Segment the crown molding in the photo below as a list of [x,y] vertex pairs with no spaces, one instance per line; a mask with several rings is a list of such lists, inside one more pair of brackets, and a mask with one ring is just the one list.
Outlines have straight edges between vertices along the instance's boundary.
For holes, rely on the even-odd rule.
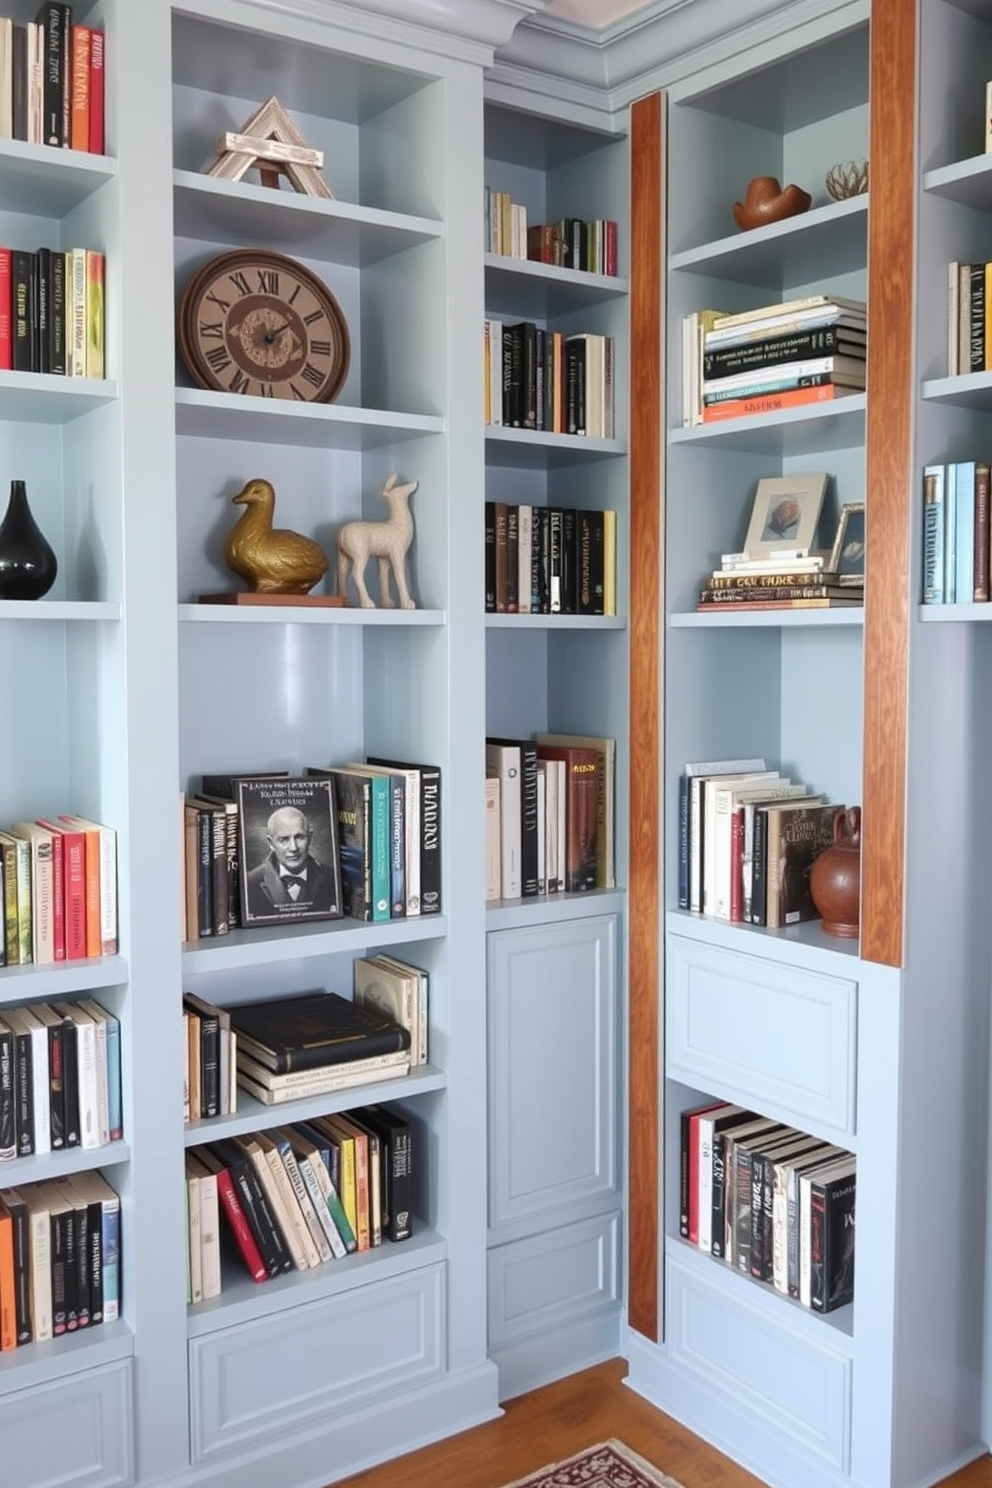
[[531,19],[542,9],[547,0],[243,0],[247,4],[266,11],[303,18],[392,43],[416,47],[450,58],[489,65],[496,49],[505,44],[523,21]]
[[599,33],[556,17],[536,14],[522,21],[506,44],[498,49],[489,78],[498,89],[570,101],[577,96],[599,99],[599,107],[616,112],[644,93],[671,86],[701,71],[741,57],[742,52],[772,40],[782,41],[796,28],[822,22],[823,29],[836,29],[838,12],[850,12],[852,26],[868,16],[869,0],[736,0],[732,27],[728,29],[727,0],[661,0]]

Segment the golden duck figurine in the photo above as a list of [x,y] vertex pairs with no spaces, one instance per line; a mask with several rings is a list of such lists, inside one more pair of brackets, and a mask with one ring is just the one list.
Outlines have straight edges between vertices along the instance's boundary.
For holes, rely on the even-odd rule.
[[267,480],[256,478],[249,481],[231,500],[246,507],[227,539],[224,554],[228,566],[245,581],[252,593],[307,594],[321,579],[330,567],[326,554],[317,542],[292,530],[273,528],[275,497],[274,486]]

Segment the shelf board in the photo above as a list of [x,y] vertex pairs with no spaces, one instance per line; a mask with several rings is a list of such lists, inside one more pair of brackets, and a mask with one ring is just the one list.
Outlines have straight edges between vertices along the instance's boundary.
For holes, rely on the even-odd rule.
[[854,393],[834,401],[790,408],[702,425],[674,428],[669,431],[669,445],[675,448],[715,443],[721,447],[780,456],[800,455],[851,447],[863,443],[866,406],[866,393]]
[[992,153],[975,156],[924,172],[922,184],[924,191],[970,207],[985,210],[992,208]]
[[614,458],[626,454],[626,442],[618,439],[603,439],[495,425],[486,425],[485,430],[487,460],[504,466],[532,469],[561,467],[580,461],[600,457]]
[[331,447],[341,450],[368,450],[411,438],[434,436],[444,431],[444,420],[438,416],[393,413],[334,404],[310,404],[176,387],[176,431],[178,435],[310,447]]
[[917,618],[924,623],[992,623],[992,605],[986,602],[972,603],[920,604],[917,608]]
[[116,176],[118,163],[115,158],[7,139],[0,141],[0,192],[4,209],[41,217],[61,218]]
[[669,270],[693,272],[778,291],[793,283],[820,281],[865,268],[867,251],[867,198],[867,194],[820,206],[793,217],[672,254],[669,260]]
[[224,936],[185,943],[183,947],[183,968],[187,972],[231,971],[246,967],[328,955],[364,953],[370,943],[383,947],[441,938],[448,932],[445,916],[432,915],[397,919],[386,922],[358,922],[349,918],[298,922],[292,925],[231,930]]
[[268,244],[348,266],[364,267],[417,244],[441,237],[442,225],[438,220],[398,213],[289,191],[275,190],[246,181],[228,181],[190,171],[174,171],[174,228],[177,237],[235,246],[253,246],[263,239]]
[[[356,606],[333,607],[277,606],[246,606],[188,603],[180,603],[178,607],[179,621],[186,623],[266,624],[302,624],[340,626],[440,627],[446,623],[446,611],[430,609],[408,611],[397,608],[362,609]],[[4,612],[0,606],[0,618]]]
[[668,618],[668,628],[721,628],[766,627],[793,628],[797,626],[808,627],[864,626],[864,606],[856,606],[834,609],[800,609],[792,611],[750,611],[744,606],[731,605],[719,613],[684,612],[671,614]]
[[927,401],[945,403],[983,412],[992,411],[992,372],[984,371],[955,376],[947,376],[923,380],[921,387],[921,397]]
[[826,934],[821,920],[813,920],[780,929],[772,929],[716,919],[676,908],[666,912],[667,933],[689,938],[736,952],[756,955],[783,963],[823,972],[832,976],[848,977],[852,974],[851,961],[859,958],[859,940]]
[[485,618],[486,629],[531,629],[553,631],[582,630],[613,631],[624,631],[627,627],[626,616],[615,616],[532,613],[486,613]]
[[115,402],[118,397],[117,381],[69,377],[44,373],[0,371],[0,420],[20,423],[65,424],[99,407]]
[[574,921],[603,914],[622,913],[626,899],[626,891],[618,889],[604,889],[584,892],[534,896],[526,899],[495,901],[486,905],[486,931],[518,928],[536,924]]
[[3,1186],[62,1178],[78,1172],[104,1168],[130,1161],[131,1155],[129,1144],[121,1139],[94,1149],[77,1147],[48,1153],[4,1161],[0,1167],[0,1180]]
[[11,965],[0,968],[0,1007],[29,999],[52,998],[64,998],[125,984],[128,978],[128,965],[122,956],[96,958],[87,958],[46,965]]
[[444,1261],[447,1256],[447,1242],[436,1231],[415,1225],[412,1235],[403,1242],[384,1241],[381,1246],[327,1262],[304,1272],[292,1271],[258,1285],[236,1261],[224,1266],[223,1290],[220,1296],[187,1308],[187,1328],[189,1337],[200,1337],[304,1304],[311,1304],[322,1298],[346,1292],[356,1287]]
[[580,271],[536,261],[486,253],[484,263],[487,304],[501,295],[507,296],[514,308],[514,318],[552,319],[607,299],[625,297],[630,291],[626,278]]
[[41,599],[36,601],[0,600],[0,621],[21,620],[44,622],[82,621],[87,622],[119,621],[121,617],[121,605],[115,602],[54,600]]
[[0,1397],[40,1386],[85,1369],[92,1370],[133,1357],[134,1343],[129,1326],[122,1320],[89,1327],[46,1342],[25,1344],[14,1350],[0,1354]]
[[254,1131],[289,1121],[307,1120],[316,1115],[326,1114],[376,1102],[404,1098],[444,1088],[448,1082],[445,1072],[431,1065],[415,1067],[405,1076],[379,1080],[370,1078],[368,1082],[340,1091],[301,1097],[295,1100],[272,1105],[262,1103],[242,1089],[238,1089],[238,1109],[236,1113],[201,1120],[185,1126],[184,1141],[187,1148]]

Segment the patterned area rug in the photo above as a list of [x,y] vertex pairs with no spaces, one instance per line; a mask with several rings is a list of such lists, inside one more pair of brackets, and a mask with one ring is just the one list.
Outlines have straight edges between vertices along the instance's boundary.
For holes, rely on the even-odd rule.
[[673,1479],[664,1475],[644,1459],[616,1439],[596,1445],[561,1462],[547,1466],[537,1472],[506,1486],[506,1488],[681,1488]]

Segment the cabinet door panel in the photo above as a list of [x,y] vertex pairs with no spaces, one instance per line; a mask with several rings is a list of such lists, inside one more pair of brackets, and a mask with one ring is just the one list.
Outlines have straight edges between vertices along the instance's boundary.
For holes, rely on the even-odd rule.
[[616,916],[496,932],[489,935],[490,1227],[561,1211],[562,1205],[609,1195],[617,1186],[616,1057],[617,988]]
[[0,1478],[19,1488],[111,1488],[133,1482],[131,1419],[131,1362],[90,1371],[5,1396],[0,1404],[0,1465]]
[[780,1115],[805,1129],[851,1136],[855,1130],[855,1109],[857,982],[730,951],[679,937],[671,937],[668,952],[667,1042],[669,1075]]
[[522,1337],[572,1324],[594,1312],[611,1311],[619,1305],[619,1216],[614,1213],[491,1249],[488,1254],[489,1344],[493,1351]]

